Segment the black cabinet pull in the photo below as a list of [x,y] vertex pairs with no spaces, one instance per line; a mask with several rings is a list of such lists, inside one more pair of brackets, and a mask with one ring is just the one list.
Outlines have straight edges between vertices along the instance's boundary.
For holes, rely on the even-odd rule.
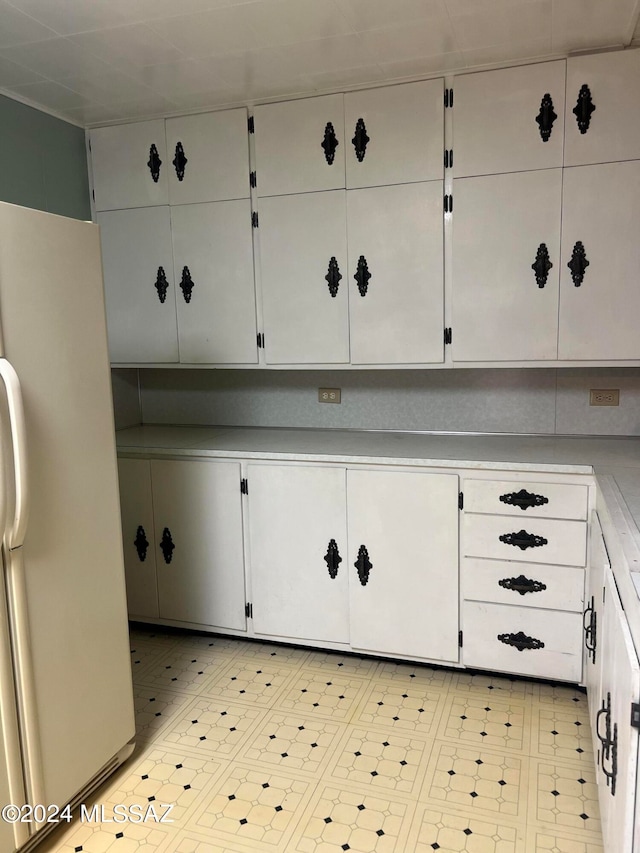
[[583,613],[583,626],[585,647],[588,653],[588,657],[595,665],[596,659],[597,637],[597,614],[594,605],[594,596],[591,596],[590,602]]
[[553,265],[550,259],[548,249],[545,243],[541,243],[538,248],[534,262],[531,267],[535,274],[536,281],[539,287],[543,289],[548,280],[548,274]]
[[184,265],[182,273],[180,284],[184,299],[187,304],[190,303],[194,284],[188,267]]
[[[608,691],[606,700],[602,700],[601,708],[598,711],[596,717],[596,734],[602,745],[601,756],[601,764],[603,764],[605,756],[608,758],[611,740],[611,695]],[[600,722],[603,716],[605,717],[605,733],[604,738],[600,732]]]
[[581,241],[577,241],[574,246],[570,260],[567,265],[571,272],[571,276],[575,287],[580,287],[584,280],[585,272],[590,263],[586,256],[584,245]]
[[367,548],[363,545],[361,545],[358,552],[358,556],[357,560],[354,564],[357,570],[359,579],[362,586],[366,586],[368,581],[370,572],[374,565],[370,562]]
[[558,115],[554,112],[552,99],[549,93],[545,93],[541,101],[540,110],[535,120],[539,127],[539,131],[543,142],[547,142],[551,135],[553,125]]
[[500,502],[517,507],[524,511],[529,508],[543,505],[549,502],[548,498],[542,495],[531,493],[522,488],[519,492],[505,493],[499,497]]
[[161,540],[159,544],[166,564],[171,564],[173,552],[175,548],[170,531],[166,526],[163,531]]
[[324,151],[326,161],[328,165],[332,165],[334,163],[335,153],[339,143],[335,134],[334,125],[330,122],[326,123],[323,140],[321,146]]
[[504,578],[498,581],[498,585],[503,588],[517,592],[522,596],[528,593],[533,593],[543,591],[547,589],[546,584],[529,578],[521,574],[518,578]]
[[336,258],[332,256],[329,262],[327,275],[325,276],[325,280],[327,281],[331,297],[336,297],[339,288],[339,284],[342,278]]
[[339,565],[342,561],[336,541],[332,539],[329,541],[327,553],[324,557],[331,579],[335,579],[337,576]]
[[356,121],[355,134],[351,142],[354,146],[356,157],[359,162],[363,161],[366,153],[366,149],[370,139],[367,134],[365,123],[362,117],[361,117]]
[[591,94],[588,84],[583,84],[580,89],[576,104],[572,111],[576,118],[578,128],[581,134],[586,134],[590,126],[590,121],[592,113],[596,111],[596,107],[592,100]]
[[146,558],[147,552],[149,545],[143,526],[139,525],[137,529],[136,536],[133,543],[136,549],[140,562],[144,562]]
[[541,547],[549,543],[546,538],[528,533],[523,529],[516,533],[504,534],[499,536],[499,541],[512,546],[517,547],[524,551],[528,548]]
[[518,651],[529,650],[537,650],[545,647],[544,641],[526,635],[521,631],[517,633],[508,633],[497,635],[497,639],[506,645],[515,647]]
[[363,297],[368,293],[368,283],[371,277],[368,267],[367,260],[362,254],[358,261],[356,273],[354,277],[357,284],[360,295]]
[[175,155],[172,163],[173,163],[178,181],[182,182],[185,174],[185,167],[188,161],[185,155],[184,149],[181,141],[178,141],[175,148]]
[[161,159],[160,159],[156,145],[152,144],[149,150],[149,158],[147,165],[150,171],[152,179],[156,183],[158,182],[160,173],[160,167],[162,163]]
[[157,273],[157,277],[154,285],[157,291],[159,301],[164,304],[165,304],[168,287],[168,283],[164,269],[161,265]]
[[[618,768],[617,765],[618,741],[618,725],[614,722],[613,729],[613,735],[609,740],[606,755],[603,753],[601,765],[603,773],[607,781],[607,786],[611,791],[611,795],[615,796],[616,791],[617,775]],[[610,758],[611,760],[610,764],[611,768],[609,771],[605,766],[604,761]]]

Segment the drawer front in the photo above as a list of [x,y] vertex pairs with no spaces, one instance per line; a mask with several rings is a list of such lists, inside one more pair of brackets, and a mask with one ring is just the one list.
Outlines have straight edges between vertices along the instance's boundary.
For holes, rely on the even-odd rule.
[[[581,681],[582,663],[581,632],[583,619],[580,614],[465,601],[462,610],[463,640],[463,662],[465,666],[531,676],[577,682]],[[530,644],[537,647],[519,649],[513,642]]]
[[521,562],[579,566],[584,566],[586,558],[587,524],[579,521],[541,519],[522,519],[512,517],[471,514],[465,512],[462,525],[463,533],[463,555]]
[[532,608],[582,612],[584,596],[584,569],[545,565],[532,565],[514,562],[496,561],[473,558],[463,558],[461,573],[463,599]]
[[523,520],[523,524],[531,518],[549,518],[587,520],[587,510],[588,490],[586,486],[538,482],[496,481],[467,479],[463,481],[464,507],[467,512],[509,515],[514,515]]

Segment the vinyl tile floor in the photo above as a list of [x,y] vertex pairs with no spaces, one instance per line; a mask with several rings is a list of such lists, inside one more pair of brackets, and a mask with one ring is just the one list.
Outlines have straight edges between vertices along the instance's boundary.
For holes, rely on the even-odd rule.
[[[328,853],[603,853],[586,694],[569,687],[215,636],[136,628],[130,633],[138,735],[135,753],[94,796],[91,802],[104,806],[104,822],[76,820],[57,831],[37,849],[46,853]],[[152,806],[150,819],[143,822],[107,822],[117,803],[142,816]]]

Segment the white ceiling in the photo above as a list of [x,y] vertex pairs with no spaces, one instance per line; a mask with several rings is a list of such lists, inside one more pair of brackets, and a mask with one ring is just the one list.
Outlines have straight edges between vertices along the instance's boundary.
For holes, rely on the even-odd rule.
[[640,0],[9,0],[0,0],[0,89],[83,125],[198,110],[205,108],[331,90],[524,59],[563,55],[575,51],[628,44],[634,36],[640,40],[638,21]]

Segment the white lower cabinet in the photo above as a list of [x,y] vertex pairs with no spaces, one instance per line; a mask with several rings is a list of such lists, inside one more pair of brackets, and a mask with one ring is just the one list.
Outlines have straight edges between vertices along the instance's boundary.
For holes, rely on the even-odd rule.
[[155,536],[154,532],[150,460],[119,458],[118,466],[127,602],[129,617],[155,618],[159,617],[157,587]]

